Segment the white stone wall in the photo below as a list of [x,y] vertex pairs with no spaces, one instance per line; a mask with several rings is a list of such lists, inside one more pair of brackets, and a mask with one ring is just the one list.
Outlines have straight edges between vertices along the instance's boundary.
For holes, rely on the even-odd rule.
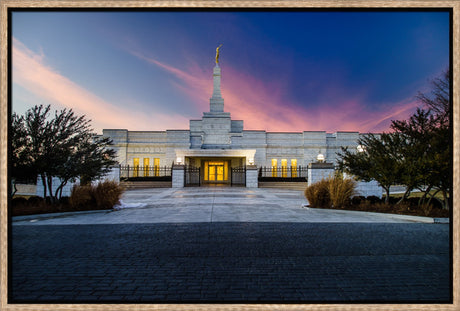
[[113,166],[110,171],[98,181],[96,182],[113,181],[119,183],[120,179],[120,170],[119,166]]
[[373,180],[374,181],[367,182],[361,181],[357,182],[357,184],[356,191],[358,196],[366,196],[364,197],[371,196],[378,196],[376,197],[382,198],[383,194],[383,188],[378,185],[377,181]]
[[256,166],[248,166],[246,170],[246,187],[249,188],[257,188],[258,186],[258,170]]
[[323,179],[324,179],[335,176],[334,175],[335,171],[334,169],[315,169],[309,168],[308,171],[308,186],[309,186]]
[[[74,184],[78,184],[80,182],[78,181],[74,182],[76,183],[72,183],[70,182],[68,183],[63,187],[62,196],[70,196],[72,188],[73,188]],[[37,182],[36,191],[36,195],[40,197],[43,197],[43,193],[44,189],[42,181],[40,177],[38,177]],[[59,178],[55,177],[53,177],[52,184],[53,196],[60,183],[61,183]],[[46,196],[49,196],[49,191],[47,188],[47,192]]]
[[[36,195],[36,185],[30,184],[15,184],[15,186],[17,190],[15,194],[18,195]],[[13,191],[15,190],[13,189],[12,189]],[[43,192],[43,189],[42,190]]]

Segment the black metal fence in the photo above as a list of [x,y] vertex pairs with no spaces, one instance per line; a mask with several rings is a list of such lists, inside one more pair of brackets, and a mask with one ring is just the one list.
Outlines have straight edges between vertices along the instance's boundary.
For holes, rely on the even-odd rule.
[[240,167],[231,168],[231,186],[246,186],[246,167],[244,166]]
[[258,177],[259,181],[291,181],[306,182],[308,175],[308,167],[296,166],[298,167],[262,167],[259,169],[259,173]]
[[120,166],[120,180],[123,181],[172,181],[172,167],[163,166],[165,167],[157,166],[131,166],[127,165],[125,166]]
[[201,171],[199,167],[187,166],[185,168],[184,181],[184,185],[185,187],[190,186],[200,186],[201,182],[200,181]]

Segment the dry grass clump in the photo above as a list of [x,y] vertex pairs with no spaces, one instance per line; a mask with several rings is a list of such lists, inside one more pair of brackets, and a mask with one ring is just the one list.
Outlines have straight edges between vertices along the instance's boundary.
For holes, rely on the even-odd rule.
[[313,184],[306,188],[304,193],[311,207],[318,208],[329,208],[333,207],[338,208],[342,208],[350,205],[351,199],[355,194],[356,182],[351,179],[344,179],[342,175],[338,174],[331,178],[323,179]]
[[326,208],[330,207],[331,201],[329,193],[329,181],[324,179],[309,186],[305,189],[304,194],[308,201],[311,207],[320,208]]
[[101,209],[110,209],[120,202],[120,199],[123,192],[123,188],[116,182],[112,181],[106,181],[98,184],[95,188],[94,195],[96,202],[97,207]]
[[94,196],[94,187],[91,185],[74,185],[72,189],[70,197],[69,202],[72,208],[76,210],[86,210],[95,205],[96,202]]
[[356,193],[356,183],[353,179],[345,178],[341,175],[337,175],[332,178],[328,179],[328,190],[332,205],[337,208],[342,208],[350,205],[351,199]]
[[119,203],[119,201],[123,192],[123,188],[116,182],[112,181],[106,181],[98,183],[97,185],[85,185],[83,186],[77,185],[73,187],[69,201],[70,205],[76,210],[110,209],[114,207],[115,204]]

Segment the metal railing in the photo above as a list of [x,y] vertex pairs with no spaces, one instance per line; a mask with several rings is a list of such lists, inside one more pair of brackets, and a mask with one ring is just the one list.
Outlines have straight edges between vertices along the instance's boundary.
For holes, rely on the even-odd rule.
[[246,186],[246,167],[244,166],[240,167],[231,168],[231,186]]
[[166,166],[160,167],[162,166],[134,166],[127,165],[123,166],[120,166],[120,180],[170,180],[172,177],[172,168]]
[[184,181],[184,185],[185,187],[190,186],[200,186],[201,184],[201,170],[199,167],[187,166],[185,168]]
[[291,167],[263,167],[259,168],[259,180],[270,181],[306,181],[308,174],[308,167],[297,166]]

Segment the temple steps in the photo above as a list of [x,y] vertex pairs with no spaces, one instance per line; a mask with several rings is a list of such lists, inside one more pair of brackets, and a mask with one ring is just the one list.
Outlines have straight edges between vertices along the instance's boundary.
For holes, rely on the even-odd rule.
[[171,188],[172,186],[172,182],[170,181],[123,181],[119,184],[126,190],[137,189],[158,188]]
[[307,182],[259,182],[259,188],[275,188],[279,189],[298,190],[303,191],[307,188],[308,184]]

